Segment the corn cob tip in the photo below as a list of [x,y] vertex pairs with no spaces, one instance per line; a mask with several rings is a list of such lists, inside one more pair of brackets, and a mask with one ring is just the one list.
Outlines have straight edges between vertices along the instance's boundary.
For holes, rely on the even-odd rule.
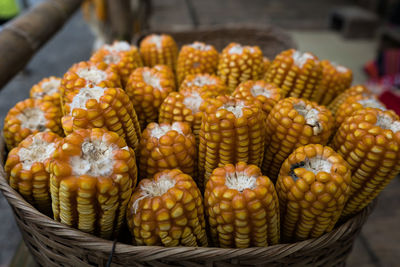
[[61,84],[61,78],[60,78],[52,76],[47,78],[42,79],[39,83],[33,86],[30,91],[30,97],[35,99],[52,100],[59,105],[60,105],[60,99],[59,88]]
[[196,91],[200,93],[206,93],[211,94],[214,96],[229,94],[229,92],[224,82],[217,76],[212,74],[204,73],[196,74],[187,75],[181,84],[179,88],[179,92],[192,91]]
[[144,65],[147,66],[152,67],[158,64],[163,64],[169,66],[174,71],[178,54],[178,48],[176,43],[174,39],[170,35],[164,34],[152,34],[147,36],[141,41],[140,46],[140,52]]

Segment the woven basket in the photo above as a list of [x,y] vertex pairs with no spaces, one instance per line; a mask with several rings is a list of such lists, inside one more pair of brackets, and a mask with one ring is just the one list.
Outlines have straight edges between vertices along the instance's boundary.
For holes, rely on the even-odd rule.
[[[211,266],[329,266],[343,266],[347,257],[351,251],[354,240],[360,232],[362,226],[373,209],[373,204],[367,207],[358,214],[329,233],[317,238],[291,244],[281,244],[268,247],[240,249],[182,247],[134,246],[123,243],[105,240],[69,227],[53,220],[42,214],[29,204],[14,190],[7,183],[4,170],[5,150],[4,140],[0,136],[0,188],[12,208],[25,243],[39,265],[46,266],[107,266],[110,260],[112,266]],[[259,45],[265,54],[271,58],[281,51],[295,46],[290,37],[272,27],[261,29],[216,29],[174,33],[172,34],[179,44],[189,43],[198,40],[215,45],[219,50],[228,43],[233,41],[253,45]],[[124,237],[129,239],[129,233]]]

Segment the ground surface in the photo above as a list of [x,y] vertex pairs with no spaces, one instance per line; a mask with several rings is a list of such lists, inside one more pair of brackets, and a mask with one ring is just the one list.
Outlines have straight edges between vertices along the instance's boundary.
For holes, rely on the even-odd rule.
[[[214,1],[210,0],[198,1],[170,0],[168,1],[156,0],[154,4],[154,12],[149,23],[154,30],[160,27],[173,29],[188,28],[198,25],[239,24],[258,24],[273,23],[289,30],[301,50],[313,52],[321,58],[330,59],[353,69],[356,83],[365,81],[365,77],[361,70],[362,64],[374,57],[375,41],[362,41],[344,40],[338,34],[328,31],[329,19],[329,11],[335,6],[346,1],[322,1],[272,0],[268,1],[258,0],[249,1],[233,0]],[[17,102],[28,97],[29,88],[43,77],[51,75],[60,76],[75,62],[87,59],[90,53],[93,39],[79,12],[73,18],[56,37],[49,42],[32,60],[25,71],[14,78],[0,93],[0,117],[1,125],[7,111]],[[376,209],[364,227],[361,236],[357,241],[348,261],[348,266],[399,266],[400,254],[400,231],[398,225],[400,221],[400,181],[397,177],[381,195]],[[8,264],[20,240],[20,235],[16,226],[10,208],[0,193],[0,266]],[[191,9],[185,3],[190,2]]]

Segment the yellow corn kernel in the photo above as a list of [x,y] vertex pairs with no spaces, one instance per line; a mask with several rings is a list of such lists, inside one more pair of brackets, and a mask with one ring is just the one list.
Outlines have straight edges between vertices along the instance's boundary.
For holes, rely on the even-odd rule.
[[176,43],[172,36],[165,34],[157,35],[159,34],[152,34],[147,36],[141,41],[140,46],[140,52],[142,60],[145,66],[152,67],[159,64],[166,65],[172,70],[175,70],[178,53],[178,48]]
[[50,77],[42,79],[41,81],[33,86],[30,91],[30,98],[53,102],[54,105],[59,107],[61,111],[61,96],[59,88],[61,84],[61,78],[50,76]]
[[351,96],[360,95],[367,96],[372,95],[370,91],[366,86],[362,85],[354,85],[340,94],[331,101],[328,106],[329,110],[330,109],[334,116],[342,103],[346,101],[347,98]]

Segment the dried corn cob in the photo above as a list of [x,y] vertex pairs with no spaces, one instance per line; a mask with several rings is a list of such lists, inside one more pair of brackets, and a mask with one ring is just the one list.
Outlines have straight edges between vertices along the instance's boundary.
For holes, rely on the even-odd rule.
[[273,84],[267,83],[262,80],[257,81],[247,81],[240,84],[235,90],[232,94],[232,96],[238,99],[246,100],[254,102],[259,104],[267,117],[270,112],[275,104],[281,99],[281,89]]
[[45,78],[41,80],[38,84],[36,84],[31,88],[30,93],[30,97],[36,99],[41,99],[41,100],[53,102],[54,105],[60,107],[60,111],[61,109],[61,95],[59,89],[61,82],[61,78],[60,78],[52,76],[51,77]]
[[192,133],[190,126],[183,122],[175,122],[171,124],[167,123],[156,124],[158,123],[150,123],[143,132],[140,142],[140,160],[139,167],[140,173],[139,177],[144,178],[153,177],[158,172],[168,169],[179,169],[183,172],[193,177],[194,177],[197,157],[197,149],[195,137]]
[[224,83],[227,84],[229,91],[232,92],[242,82],[249,80],[258,80],[263,78],[264,70],[264,65],[263,56],[262,52],[258,46],[242,46],[236,43],[231,43],[226,47],[224,48],[221,54],[219,59],[218,70],[218,74],[221,78]]
[[352,71],[345,67],[326,60],[321,61],[322,69],[322,78],[319,83],[316,90],[314,92],[311,97],[311,100],[316,102],[322,105],[327,105],[338,95],[350,87],[352,80],[353,76]]
[[110,238],[116,236],[125,218],[126,208],[136,183],[137,173],[134,151],[126,146],[126,142],[115,133],[99,128],[93,129],[83,129],[75,131],[66,137],[54,153],[54,159],[49,165],[50,179],[50,189],[54,219],[67,225],[89,233],[95,234],[103,238]]
[[66,114],[62,119],[62,124],[65,134],[67,135],[78,129],[103,128],[115,132],[120,136],[125,139],[128,145],[136,152],[138,148],[141,131],[135,111],[131,102],[127,94],[121,88],[104,88],[96,86],[94,87],[84,87],[74,96],[71,103],[65,105]]
[[384,111],[372,108],[366,108],[355,112],[342,123],[333,140],[332,147],[349,163],[352,174],[352,182],[350,196],[341,216],[345,217],[350,216],[358,212],[370,203],[383,189],[400,171],[400,122],[398,117],[391,111]]
[[269,83],[273,83],[282,89],[282,93],[283,97],[295,97],[299,98],[310,99],[313,93],[316,89],[322,77],[322,67],[317,57],[309,53],[302,53],[293,49],[290,49],[282,52],[273,60],[265,76],[266,81]]
[[276,190],[278,194],[281,219],[281,233],[282,241],[287,242],[301,241],[306,239],[318,237],[327,232],[331,231],[339,218],[350,192],[351,178],[351,172],[348,165],[339,154],[334,151],[329,147],[318,144],[310,144],[296,149],[285,161],[282,166],[276,186]]
[[217,71],[218,59],[219,55],[217,50],[211,45],[207,45],[204,43],[199,42],[195,42],[188,45],[184,45],[181,49],[178,56],[177,63],[177,70],[176,70],[178,85],[179,86],[186,76],[190,74],[206,73],[213,74]]
[[207,215],[210,226],[211,234],[215,244],[220,247],[231,247],[244,248],[252,246],[262,247],[279,243],[280,234],[279,223],[279,208],[277,195],[273,184],[268,177],[263,176],[259,168],[255,165],[247,165],[246,163],[240,162],[235,165],[229,164],[214,170],[206,186],[204,201]]
[[265,151],[263,165],[263,173],[267,175],[271,180],[275,182],[282,164],[287,157],[298,147],[310,144],[321,144],[325,145],[328,141],[334,126],[334,119],[329,110],[323,106],[320,106],[313,102],[307,100],[290,97],[279,101],[272,109],[267,118],[266,125],[266,130]]
[[331,112],[335,115],[338,109],[343,102],[345,102],[348,97],[356,95],[361,95],[366,96],[371,95],[371,93],[367,87],[363,85],[355,85],[345,91],[337,96],[334,100],[329,103],[328,107]]
[[153,178],[141,180],[131,199],[127,213],[127,220],[129,228],[134,238],[134,242],[138,245],[161,245],[169,247],[176,246],[207,246],[208,243],[205,228],[205,224],[203,202],[201,194],[192,178],[188,175],[183,173],[177,169],[158,172]]
[[60,135],[62,134],[61,121],[61,110],[50,101],[44,101],[37,99],[26,99],[26,100],[19,102],[11,109],[10,109],[5,118],[3,131],[6,144],[8,149],[10,150],[15,147],[24,139],[31,134],[38,133],[36,132],[50,131]]
[[265,127],[265,116],[259,106],[248,101],[235,99],[227,96],[220,96],[215,99],[210,99],[203,116],[201,127],[199,134],[200,141],[199,150],[199,187],[205,186],[213,170],[218,167],[228,164],[234,164],[238,162],[245,162],[249,164],[261,165],[264,151]]
[[271,62],[269,58],[265,57],[263,57],[263,64],[264,68],[263,69],[263,73],[262,77],[263,79],[266,72],[267,72],[271,64]]
[[175,82],[171,75],[173,76],[171,69],[169,67],[162,65],[158,65],[157,68],[151,68],[145,67],[136,69],[130,76],[125,90],[131,101],[132,102],[138,117],[141,128],[144,129],[148,123],[157,121],[158,117],[158,111],[160,106],[169,93],[175,90]]
[[75,64],[66,72],[62,78],[60,87],[59,87],[62,98],[62,107],[65,116],[64,104],[72,102],[73,97],[78,93],[81,88],[86,87],[92,87],[96,86],[103,87],[121,87],[120,77],[115,71],[115,70],[109,67],[104,63],[84,62],[84,61]]
[[335,119],[336,121],[336,129],[339,128],[346,118],[351,116],[354,112],[361,109],[370,107],[371,108],[375,108],[383,110],[386,110],[385,105],[380,102],[376,96],[372,95],[356,95],[354,96],[349,96],[340,106],[336,113]]
[[16,147],[9,152],[6,163],[4,167],[7,174],[7,179],[11,187],[18,192],[30,203],[36,207],[42,212],[49,215],[51,211],[51,200],[49,186],[49,182],[50,174],[45,170],[49,165],[52,158],[52,155],[56,148],[62,140],[62,138],[51,132],[39,132],[26,138]]
[[204,93],[206,92],[210,93],[214,96],[229,94],[229,92],[225,84],[218,76],[211,74],[203,73],[199,73],[201,74],[187,75],[181,84],[179,88],[179,92],[192,91],[196,91],[200,93]]
[[[105,63],[116,71],[119,75],[121,79],[122,85],[125,86],[132,71],[139,67],[142,67],[143,65],[138,48],[135,46],[131,45],[127,42],[123,41],[116,41],[111,45],[106,45],[102,46],[99,50],[94,53],[90,59],[90,61],[97,63]],[[115,87],[114,85],[109,87]]]
[[175,70],[178,53],[178,48],[176,43],[174,39],[170,35],[164,34],[159,35],[157,34],[152,34],[147,36],[141,41],[140,46],[140,51],[141,57],[145,66],[152,67],[159,64],[166,65],[172,69],[170,70]]

